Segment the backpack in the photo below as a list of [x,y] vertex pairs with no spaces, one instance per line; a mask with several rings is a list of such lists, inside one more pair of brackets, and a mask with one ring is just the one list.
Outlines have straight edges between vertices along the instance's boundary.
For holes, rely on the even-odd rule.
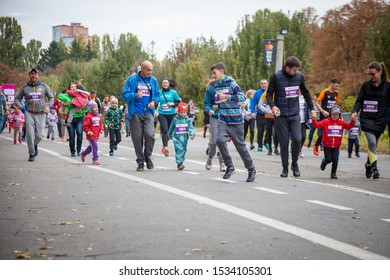
[[66,120],[67,119],[68,111],[67,105],[64,103],[62,103],[58,111],[60,119]]

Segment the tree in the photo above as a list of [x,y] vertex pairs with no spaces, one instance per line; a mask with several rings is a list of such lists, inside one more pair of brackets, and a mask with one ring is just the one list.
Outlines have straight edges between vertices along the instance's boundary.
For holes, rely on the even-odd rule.
[[[322,18],[323,22],[321,27],[313,31],[312,41],[313,43],[311,57],[312,72],[308,74],[308,80],[317,86],[316,91],[318,91],[322,88],[328,86],[330,80],[335,77],[341,80],[341,91],[344,96],[352,94],[356,96],[360,89],[361,83],[366,79],[365,70],[369,62],[373,59],[371,50],[368,47],[368,30],[378,17],[378,11],[383,11],[385,7],[385,1],[379,0],[353,0],[352,2],[333,10],[329,10]],[[383,46],[382,51],[388,50],[388,46]]]
[[28,68],[31,68],[36,66],[38,62],[40,54],[40,50],[42,47],[42,42],[38,40],[32,39],[27,43],[25,60]]
[[72,42],[70,47],[69,58],[71,60],[77,62],[85,61],[86,45],[86,44],[83,38],[81,37],[76,37]]
[[110,38],[109,34],[105,34],[103,35],[102,44],[102,59],[104,60],[108,58],[108,57],[112,57],[113,53],[115,49],[113,44]]
[[378,61],[383,62],[388,67],[390,67],[390,53],[389,49],[390,45],[390,4],[382,10],[378,9],[377,12],[377,17],[367,30],[368,36],[369,49],[373,52],[374,59]]
[[25,68],[24,62],[25,48],[22,43],[22,34],[21,27],[15,18],[7,17],[0,17],[0,60],[1,60],[12,68],[19,67]]
[[41,50],[40,54],[40,58],[37,65],[38,69],[42,70],[42,71],[48,68],[54,69],[57,65],[59,63],[63,61],[67,58],[67,55],[66,48],[64,43],[61,39],[59,43],[52,41],[47,49],[45,49]]

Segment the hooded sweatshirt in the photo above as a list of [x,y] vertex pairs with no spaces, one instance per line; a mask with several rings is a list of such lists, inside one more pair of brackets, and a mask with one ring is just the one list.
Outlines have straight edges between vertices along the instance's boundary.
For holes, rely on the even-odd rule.
[[21,106],[21,102],[24,97],[25,99],[26,112],[27,111],[31,113],[43,114],[46,106],[46,97],[48,100],[48,106],[50,107],[53,105],[54,99],[53,95],[48,86],[44,84],[39,81],[35,84],[30,81],[21,88],[16,96],[15,103],[16,105]]

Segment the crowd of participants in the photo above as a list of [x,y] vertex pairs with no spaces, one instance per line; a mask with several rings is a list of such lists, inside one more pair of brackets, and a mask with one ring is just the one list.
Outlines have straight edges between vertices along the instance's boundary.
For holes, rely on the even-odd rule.
[[[331,164],[331,179],[337,179],[337,170],[343,133],[348,133],[348,157],[352,158],[353,150],[356,157],[360,157],[359,137],[364,131],[368,144],[368,156],[364,165],[366,178],[380,178],[376,151],[380,136],[390,122],[390,84],[385,66],[377,61],[368,65],[368,79],[362,86],[351,113],[351,119],[348,123],[343,119],[338,90],[341,81],[335,78],[331,79],[329,86],[312,97],[307,87],[304,75],[299,71],[301,64],[297,57],[288,57],[282,69],[272,74],[269,81],[262,79],[258,90],[249,89],[244,93],[233,77],[229,76],[224,63],[217,63],[211,66],[211,77],[204,96],[204,122],[203,138],[209,128],[209,141],[207,149],[206,170],[211,170],[213,158],[217,156],[224,179],[228,179],[236,172],[228,144],[232,142],[248,171],[247,183],[256,179],[256,169],[245,142],[249,131],[249,150],[255,150],[255,135],[257,144],[257,152],[268,151],[268,155],[280,155],[282,166],[281,177],[287,177],[290,168],[294,177],[300,177],[298,160],[305,157],[302,148],[307,139],[307,147],[311,148],[317,128],[317,138],[313,146],[313,152],[317,157],[323,150],[324,156],[320,163],[320,169],[325,170],[327,165]],[[13,133],[15,145],[26,141],[29,155],[28,161],[33,162],[38,155],[38,147],[47,127],[46,139],[56,140],[56,134],[63,141],[69,141],[70,157],[80,157],[84,163],[88,155],[92,154],[92,165],[100,165],[98,141],[101,135],[109,138],[109,155],[113,157],[124,134],[132,139],[137,165],[137,171],[154,168],[152,157],[155,141],[156,126],[159,121],[162,144],[162,152],[167,158],[170,154],[169,141],[173,141],[177,170],[183,170],[189,139],[194,140],[195,134],[196,108],[192,100],[185,104],[176,89],[176,82],[166,77],[161,80],[161,89],[156,77],[152,76],[153,68],[152,62],[144,61],[137,71],[128,76],[121,96],[106,96],[101,102],[95,90],[88,91],[81,83],[70,83],[67,89],[58,94],[53,94],[47,85],[40,82],[38,69],[34,68],[29,72],[29,80],[19,91],[12,106],[7,106],[5,94],[0,94],[0,133],[7,128],[9,133]],[[82,150],[83,132],[88,140],[88,147]],[[119,106],[119,98],[125,105]]]

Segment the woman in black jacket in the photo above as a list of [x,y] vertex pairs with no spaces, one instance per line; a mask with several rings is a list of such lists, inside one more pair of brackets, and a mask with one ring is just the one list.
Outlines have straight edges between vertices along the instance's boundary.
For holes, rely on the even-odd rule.
[[363,83],[358,97],[353,108],[352,112],[360,113],[361,130],[365,132],[368,144],[368,158],[365,164],[366,172],[366,177],[369,178],[378,179],[380,175],[377,166],[377,161],[376,148],[380,137],[386,127],[388,112],[388,107],[390,96],[390,83],[387,75],[387,71],[384,64],[374,61],[368,65],[368,74],[371,79]]

